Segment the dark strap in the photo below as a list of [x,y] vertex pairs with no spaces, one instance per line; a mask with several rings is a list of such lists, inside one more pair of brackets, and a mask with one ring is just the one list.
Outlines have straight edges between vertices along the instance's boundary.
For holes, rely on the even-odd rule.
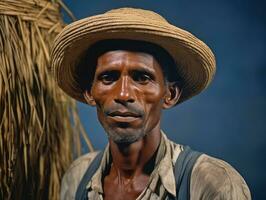
[[[175,166],[175,170],[176,190],[177,200],[189,200],[190,198],[190,182],[191,174],[193,167],[195,163],[198,158],[202,153],[195,151],[194,151],[189,147],[184,145],[184,149],[180,154],[177,159]],[[75,200],[88,200],[87,195],[87,190],[86,188],[87,184],[90,180],[96,171],[99,167],[102,159],[103,153],[104,152],[101,152],[97,154],[95,158],[90,165],[84,175],[79,185],[76,193]],[[175,198],[171,196],[170,195],[169,199],[174,200]]]
[[[175,170],[176,190],[177,200],[190,200],[190,182],[192,170],[195,163],[198,158],[202,153],[195,151],[194,151],[188,146],[184,146],[184,150],[179,155],[175,165]],[[176,198],[170,197],[170,199],[174,199]]]
[[75,196],[75,200],[88,200],[87,195],[87,191],[86,187],[88,183],[91,179],[94,174],[99,167],[103,156],[103,151],[102,151],[98,153],[88,168],[83,177],[77,189],[76,195]]

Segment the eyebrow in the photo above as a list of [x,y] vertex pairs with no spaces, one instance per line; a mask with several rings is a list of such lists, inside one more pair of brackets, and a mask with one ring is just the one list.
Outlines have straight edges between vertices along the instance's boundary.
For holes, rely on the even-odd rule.
[[[137,68],[134,68],[134,65],[128,72],[129,74],[133,74],[137,72],[143,73],[151,77],[152,80],[155,80],[155,70],[153,70],[150,68],[146,66],[143,65]],[[102,67],[106,67],[105,69],[101,69],[97,74],[97,76],[96,74],[97,79],[105,74],[109,73],[116,74],[121,72],[119,70],[114,67],[116,66],[111,67],[108,65],[106,65]]]
[[144,64],[145,65],[140,65],[138,66],[142,68],[140,69],[134,69],[134,66],[132,70],[142,71],[150,74],[154,74],[155,73],[155,69],[153,68],[148,67]]
[[99,75],[98,73],[97,76],[98,77],[99,77],[107,73],[119,73],[119,70],[113,69],[108,69],[100,71]]
[[149,77],[153,80],[155,80],[155,74],[154,73],[156,72],[151,72],[150,70],[142,69],[134,69],[130,70],[130,73],[140,72],[145,74],[149,76],[151,76]]

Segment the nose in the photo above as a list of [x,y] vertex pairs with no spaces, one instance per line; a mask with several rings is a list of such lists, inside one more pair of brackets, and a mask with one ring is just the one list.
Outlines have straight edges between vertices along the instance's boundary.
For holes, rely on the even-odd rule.
[[123,103],[121,104],[129,103],[133,103],[135,101],[134,92],[128,76],[124,76],[126,77],[120,77],[122,78],[118,81],[117,90],[117,94],[115,100],[118,103]]

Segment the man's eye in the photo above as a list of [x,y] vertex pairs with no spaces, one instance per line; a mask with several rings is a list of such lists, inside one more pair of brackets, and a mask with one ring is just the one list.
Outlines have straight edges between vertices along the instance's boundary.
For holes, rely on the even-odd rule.
[[107,85],[112,83],[118,79],[118,75],[115,73],[103,73],[105,74],[101,74],[98,79],[101,81],[102,81],[102,83]]
[[142,84],[146,84],[152,80],[152,78],[149,74],[141,72],[135,72],[134,74],[133,72],[133,77],[132,77],[134,81],[138,82]]

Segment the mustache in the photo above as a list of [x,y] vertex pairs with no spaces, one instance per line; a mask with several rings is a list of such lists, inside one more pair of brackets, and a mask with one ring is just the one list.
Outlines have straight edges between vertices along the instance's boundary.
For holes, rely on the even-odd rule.
[[130,104],[125,106],[123,105],[115,104],[117,105],[112,105],[105,108],[103,110],[105,114],[106,115],[110,115],[112,113],[119,111],[123,112],[127,112],[132,113],[136,115],[142,116],[144,115],[144,111],[141,107],[136,104]]

